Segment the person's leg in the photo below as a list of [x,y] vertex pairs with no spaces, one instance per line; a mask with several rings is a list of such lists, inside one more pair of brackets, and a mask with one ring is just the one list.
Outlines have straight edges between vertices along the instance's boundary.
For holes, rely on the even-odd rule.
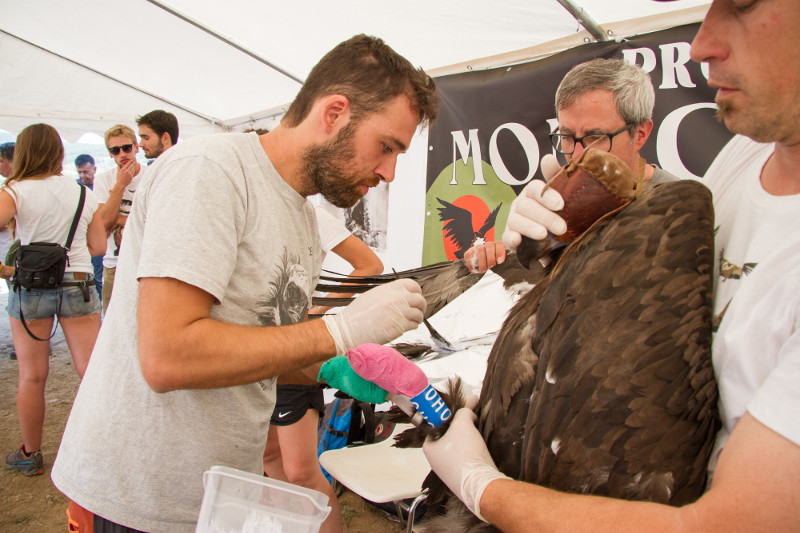
[[289,481],[283,468],[281,452],[278,435],[277,431],[278,427],[271,423],[269,429],[267,442],[263,456],[263,469],[267,476],[273,479],[284,481]]
[[289,482],[322,492],[328,496],[331,512],[319,531],[323,533],[342,532],[342,518],[338,500],[332,486],[324,476],[321,470],[317,455],[317,431],[319,423],[319,412],[311,407],[298,422],[290,425],[277,427],[278,440],[282,458],[283,468]]
[[[101,324],[101,303],[92,286],[85,290],[72,286],[63,288],[58,314],[58,318],[65,336],[77,373],[82,379],[88,365],[89,359],[93,350]],[[90,301],[84,300],[87,295]]]
[[[19,319],[9,318],[11,330],[18,362],[18,375],[17,410],[24,447],[30,453],[41,450],[43,421],[45,412],[45,401],[44,397],[45,385],[49,369],[49,341],[38,341],[30,337]],[[28,327],[37,337],[48,338],[53,324],[53,318],[28,321]]]
[[59,318],[62,329],[73,360],[74,365],[79,377],[83,378],[87,366],[99,332],[101,324],[101,316],[99,312],[94,314],[77,317],[67,318]]
[[103,260],[104,256],[97,256],[92,258],[92,262],[94,274],[95,285],[98,293],[98,297],[102,299],[103,273]]

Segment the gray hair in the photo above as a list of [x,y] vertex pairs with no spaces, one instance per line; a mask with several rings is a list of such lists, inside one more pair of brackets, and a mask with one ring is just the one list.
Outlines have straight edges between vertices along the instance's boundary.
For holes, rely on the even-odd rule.
[[638,125],[651,120],[655,97],[654,90],[650,77],[641,67],[633,65],[622,59],[606,59],[598,58],[577,65],[570,70],[561,82],[556,93],[556,112],[573,104],[578,97],[587,92],[600,89],[612,91],[618,112],[626,123]]

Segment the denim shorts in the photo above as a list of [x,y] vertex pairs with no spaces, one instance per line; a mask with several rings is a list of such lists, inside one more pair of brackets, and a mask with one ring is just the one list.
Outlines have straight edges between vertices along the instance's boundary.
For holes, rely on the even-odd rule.
[[[22,305],[25,321],[48,318],[56,316],[63,318],[79,317],[101,312],[102,306],[93,282],[93,277],[89,276],[89,302],[85,302],[81,288],[77,286],[66,286],[59,289],[42,290],[34,289],[28,291],[23,288],[20,293],[13,290],[9,291],[7,310],[9,317],[20,319],[20,300]],[[74,281],[73,273],[67,272],[63,276],[63,281]]]

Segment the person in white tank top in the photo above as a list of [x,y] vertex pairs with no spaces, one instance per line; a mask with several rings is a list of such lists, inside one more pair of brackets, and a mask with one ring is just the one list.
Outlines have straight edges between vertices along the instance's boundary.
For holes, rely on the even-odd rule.
[[[40,339],[49,339],[55,318],[62,327],[77,373],[83,377],[100,328],[100,300],[94,288],[91,255],[102,255],[105,249],[105,232],[97,215],[97,200],[90,193],[85,198],[73,240],[68,252],[68,265],[62,280],[63,286],[52,289],[19,289],[9,300],[9,318],[18,362],[19,378],[17,406],[22,442],[21,448],[6,455],[6,468],[18,470],[28,476],[42,474],[44,470],[41,449],[45,407],[44,394],[49,362],[49,343],[34,339],[25,328]],[[23,246],[37,241],[65,245],[79,204],[81,188],[74,180],[62,175],[63,147],[58,132],[49,125],[35,124],[23,129],[17,140],[12,174],[0,192],[0,227],[15,219],[17,234]]]

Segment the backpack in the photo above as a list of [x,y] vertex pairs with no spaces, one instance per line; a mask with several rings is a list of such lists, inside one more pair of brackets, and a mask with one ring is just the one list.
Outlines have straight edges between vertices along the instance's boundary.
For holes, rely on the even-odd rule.
[[[337,391],[335,400],[325,405],[325,413],[320,423],[318,433],[318,456],[328,450],[373,443],[384,439],[390,435],[393,424],[384,419],[383,413],[375,413],[373,404],[358,401]],[[332,483],[332,478],[323,467],[322,471],[328,481]]]

